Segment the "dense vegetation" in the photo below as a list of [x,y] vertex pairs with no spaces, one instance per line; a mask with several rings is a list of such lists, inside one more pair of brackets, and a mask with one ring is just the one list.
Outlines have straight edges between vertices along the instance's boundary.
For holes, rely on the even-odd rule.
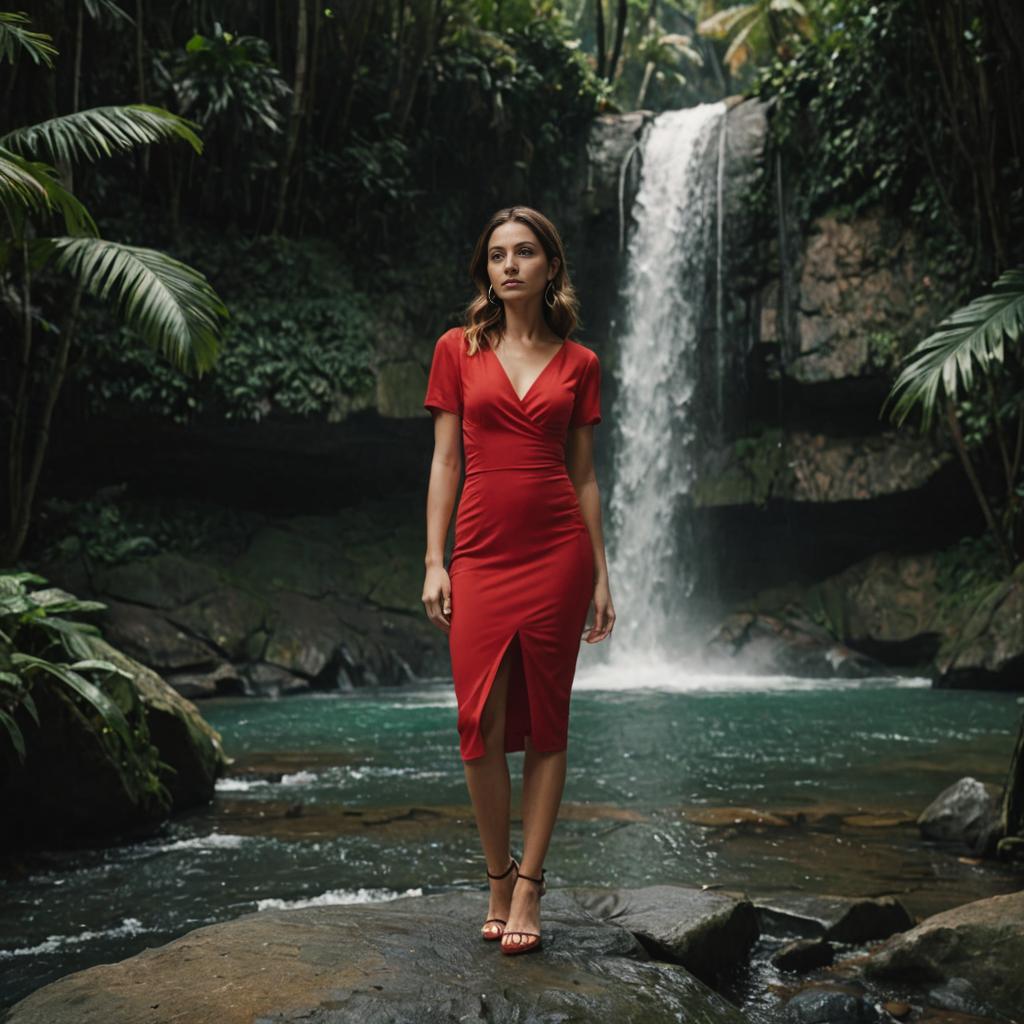
[[[232,312],[218,366],[204,378],[191,377],[139,340],[138,324],[115,325],[97,305],[84,301],[66,376],[76,408],[88,416],[138,411],[178,422],[310,415],[336,420],[373,402],[374,337],[387,332],[429,336],[448,320],[466,296],[461,261],[482,218],[500,202],[525,201],[557,209],[564,205],[588,126],[598,111],[681,106],[745,91],[772,103],[772,138],[786,184],[804,220],[828,208],[854,214],[876,203],[918,227],[937,267],[958,269],[964,304],[1024,260],[1022,14],[1012,0],[893,0],[838,0],[730,5],[684,0],[360,0],[345,4],[179,0],[166,4],[42,0],[18,32],[37,32],[58,60],[27,59],[8,25],[8,77],[0,107],[5,129],[132,100],[156,106],[194,126],[193,146],[112,146],[125,152],[100,162],[75,161],[71,152],[46,151],[109,237],[170,252],[205,273]],[[996,349],[1002,331],[991,331],[973,357],[997,368],[959,396],[959,445],[979,462],[979,499],[991,502],[1006,551],[1021,552],[1020,476],[1024,399],[1018,351]],[[40,270],[32,282],[40,311],[67,308],[74,296],[70,283]],[[41,345],[27,373],[39,385],[53,374],[53,353]],[[19,377],[15,352],[0,346],[6,388]],[[776,181],[754,199],[769,211]],[[40,312],[38,330],[59,330],[58,322]],[[982,493],[1001,474],[998,496]]]
[[[772,157],[803,221],[827,210],[854,215],[876,204],[917,229],[939,270],[956,269],[964,308],[920,348],[895,410],[950,430],[989,525],[992,548],[1005,571],[1024,558],[1024,273],[1024,14],[1016,0],[761,0],[735,5],[684,0],[356,0],[340,4],[275,0],[38,0],[29,18],[0,17],[0,196],[8,220],[0,252],[0,414],[11,482],[7,553],[21,554],[50,421],[68,403],[83,417],[147,416],[181,424],[292,417],[337,421],[372,402],[377,337],[387,332],[432,338],[466,298],[463,259],[483,218],[501,203],[526,202],[554,210],[568,204],[588,127],[599,112],[674,108],[746,92],[771,103]],[[48,612],[25,592],[32,576],[11,573],[0,588],[0,719],[18,750],[17,708],[32,714],[31,686],[41,674],[63,681],[62,694],[89,714],[141,797],[164,799],[149,738],[102,696],[119,682],[113,666],[88,659],[48,628],[47,615],[84,610],[57,597]],[[116,560],[188,534],[187,527],[142,533],[133,515],[83,501],[76,510],[98,558]],[[769,176],[755,202],[771,216],[778,181]],[[38,435],[39,443],[23,467],[22,447]],[[131,741],[141,750],[137,763],[122,756]],[[116,317],[98,300],[113,291]]]

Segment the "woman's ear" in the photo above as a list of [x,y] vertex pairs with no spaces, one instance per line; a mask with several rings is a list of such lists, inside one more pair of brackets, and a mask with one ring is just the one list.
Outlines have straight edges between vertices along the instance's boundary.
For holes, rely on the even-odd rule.
[[553,280],[554,277],[557,276],[558,270],[560,263],[559,257],[555,256],[549,261],[552,272],[549,280]]

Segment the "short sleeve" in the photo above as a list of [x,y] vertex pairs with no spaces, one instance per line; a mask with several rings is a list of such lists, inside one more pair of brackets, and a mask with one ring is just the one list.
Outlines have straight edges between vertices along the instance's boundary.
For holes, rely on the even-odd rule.
[[600,423],[601,419],[600,396],[600,378],[601,374],[599,358],[591,353],[591,357],[583,368],[577,389],[570,424],[571,428]]
[[461,377],[458,353],[456,346],[457,337],[451,332],[447,332],[436,342],[423,406],[428,409],[439,409],[451,412],[461,416],[463,410]]

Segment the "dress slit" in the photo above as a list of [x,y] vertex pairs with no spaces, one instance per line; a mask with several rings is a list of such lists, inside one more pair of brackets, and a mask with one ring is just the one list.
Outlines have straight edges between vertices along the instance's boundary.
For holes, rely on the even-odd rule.
[[[509,650],[513,651],[509,664],[504,722],[504,748],[505,752],[523,749],[524,736],[530,733],[530,715],[529,690],[526,680],[520,627],[516,627],[501,647],[497,657],[488,670],[483,687],[482,699],[477,704],[478,709],[470,723],[471,739],[477,739],[484,746],[481,730],[482,715],[491,694],[498,670],[505,655]],[[479,757],[487,752],[485,746]]]

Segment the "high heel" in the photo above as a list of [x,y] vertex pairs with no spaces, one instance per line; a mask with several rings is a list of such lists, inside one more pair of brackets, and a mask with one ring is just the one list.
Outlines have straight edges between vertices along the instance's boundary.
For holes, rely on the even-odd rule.
[[[501,945],[501,953],[508,955],[515,955],[535,950],[541,946],[541,933],[518,931],[509,932],[503,931],[502,939],[506,934],[531,937],[534,941],[520,942],[507,944],[503,941]],[[529,876],[517,871],[517,880],[524,879],[540,885],[538,899],[546,893],[545,871],[542,867],[540,878]]]
[[[518,869],[519,865],[515,858],[510,853],[510,863],[505,872],[498,874],[493,874],[488,871],[486,873],[489,878],[498,879],[504,878],[515,868],[518,876]],[[504,929],[500,929],[495,932],[488,933],[486,930],[482,932],[482,938],[487,941],[492,941],[499,940],[504,933]],[[507,923],[506,919],[493,918],[485,919],[484,928],[492,922],[496,922],[502,925]]]

